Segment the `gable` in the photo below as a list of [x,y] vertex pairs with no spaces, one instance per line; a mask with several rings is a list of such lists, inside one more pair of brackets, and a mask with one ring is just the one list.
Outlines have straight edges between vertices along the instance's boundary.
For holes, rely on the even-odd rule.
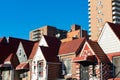
[[120,49],[120,41],[119,40],[113,31],[108,24],[109,23],[106,23],[102,31],[98,40],[98,43],[106,54],[108,53],[119,52],[120,51],[119,47]]
[[95,55],[95,54],[89,45],[87,41],[84,45],[84,46],[80,54],[80,57],[85,56],[90,56]]
[[38,47],[36,51],[35,55],[33,59],[33,61],[41,60],[45,60],[46,61],[44,56],[40,47]]
[[49,47],[48,46],[48,45],[44,37],[43,35],[40,41],[39,46]]
[[16,54],[19,61],[21,64],[21,62],[25,62],[27,60],[27,56],[24,50],[22,43],[20,41],[20,43],[17,50]]

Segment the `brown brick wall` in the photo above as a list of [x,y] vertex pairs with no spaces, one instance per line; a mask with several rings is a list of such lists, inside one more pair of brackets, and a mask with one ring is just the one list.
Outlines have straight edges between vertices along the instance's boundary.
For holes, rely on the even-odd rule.
[[48,64],[48,80],[57,80],[59,77],[59,75],[60,71],[59,73],[60,68],[60,64]]

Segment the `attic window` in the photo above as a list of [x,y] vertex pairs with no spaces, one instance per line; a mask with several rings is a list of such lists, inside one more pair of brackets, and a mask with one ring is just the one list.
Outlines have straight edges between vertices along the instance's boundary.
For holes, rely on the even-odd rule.
[[21,48],[19,51],[19,56],[21,56],[22,52]]
[[25,55],[24,56],[25,58]]

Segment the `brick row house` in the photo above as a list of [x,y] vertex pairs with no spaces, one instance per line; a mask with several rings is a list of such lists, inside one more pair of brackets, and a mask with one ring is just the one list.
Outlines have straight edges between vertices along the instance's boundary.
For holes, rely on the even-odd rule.
[[59,73],[60,63],[59,59],[57,55],[58,55],[59,46],[61,42],[56,38],[53,37],[43,36],[41,40],[42,41],[35,42],[27,40],[20,39],[16,38],[9,37],[9,39],[3,38],[0,39],[0,73],[0,80],[55,80],[59,77]]
[[11,37],[7,38],[3,37],[4,38],[0,38],[0,80],[72,80],[120,80],[120,48],[120,25],[111,23],[110,22],[106,22],[99,36],[98,40],[94,41],[90,40],[88,40],[88,36],[84,32],[84,30],[80,30],[80,26],[76,25],[72,26],[70,31],[67,33],[67,37],[64,39],[60,40],[54,37],[46,36],[42,36],[40,41],[32,41],[21,39]]
[[[59,51],[59,56],[62,63],[62,69],[61,69],[64,79],[68,79],[85,80],[120,80],[120,62],[119,64],[120,58],[120,25],[111,23],[110,22],[106,22],[99,37],[97,41],[93,41],[85,39],[82,43],[81,41],[82,40],[81,36],[79,39],[74,38],[70,40],[66,39],[68,40],[62,42]],[[77,42],[77,40],[81,40],[80,41]],[[83,45],[78,45],[81,44]],[[80,47],[77,47],[78,46]]]

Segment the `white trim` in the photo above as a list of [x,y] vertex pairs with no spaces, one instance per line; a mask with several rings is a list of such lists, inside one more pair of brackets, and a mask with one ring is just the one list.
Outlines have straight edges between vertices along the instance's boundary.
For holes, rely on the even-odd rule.
[[81,57],[83,53],[84,49],[86,46],[87,45],[92,53],[93,53],[94,56],[95,54],[95,53],[91,48],[90,44],[86,41],[81,51],[79,56]]
[[62,54],[58,53],[61,54],[57,56],[66,56],[75,54],[75,52],[71,52],[71,53]]
[[105,24],[98,38],[97,42],[99,42],[105,30],[107,25],[109,26],[108,23],[105,23]]

